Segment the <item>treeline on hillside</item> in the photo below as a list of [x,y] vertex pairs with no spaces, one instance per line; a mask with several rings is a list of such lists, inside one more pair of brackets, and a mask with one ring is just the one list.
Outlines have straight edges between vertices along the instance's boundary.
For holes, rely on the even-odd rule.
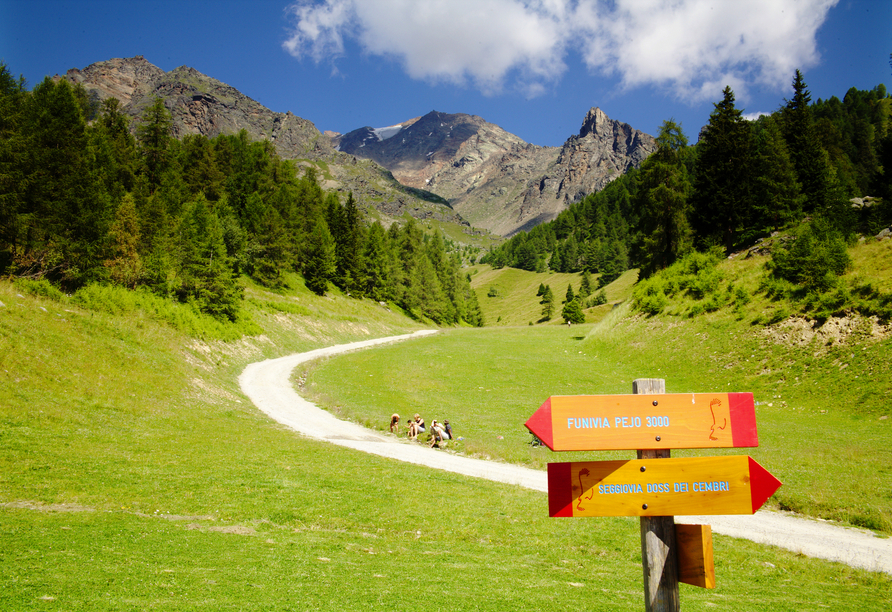
[[438,323],[482,325],[482,316],[466,275],[461,274],[459,255],[448,252],[440,235],[426,236],[414,222],[384,228],[377,222],[369,225],[362,219],[351,193],[346,202],[320,188],[312,169],[302,174],[293,162],[280,159],[269,142],[251,142],[245,132],[215,137],[188,135],[180,141],[171,136],[171,118],[160,97],[145,113],[133,134],[116,98],[97,103],[82,87],[47,78],[28,92],[22,78],[16,80],[4,64],[0,64],[0,273],[15,277],[46,279],[68,292],[92,283],[111,283],[130,288],[138,287],[194,305],[200,311],[233,322],[238,317],[243,291],[239,278],[243,274],[272,289],[282,288],[289,271],[303,274],[307,287],[321,296],[332,283],[351,296],[394,302],[415,317],[426,317]]
[[[822,272],[845,270],[844,243],[859,231],[872,235],[892,223],[892,132],[889,128],[892,100],[882,84],[870,91],[850,90],[841,101],[835,97],[812,104],[803,76],[798,70],[793,80],[794,95],[776,112],[749,122],[736,107],[733,91],[726,87],[696,145],[690,147],[681,127],[671,119],[664,122],[657,138],[658,149],[636,171],[632,171],[562,212],[554,221],[517,235],[488,254],[480,261],[499,267],[509,266],[535,271],[599,273],[602,287],[627,269],[638,267],[646,278],[692,252],[720,251],[726,254],[750,245],[776,231],[799,224],[805,217],[817,220],[802,231],[791,248],[780,253],[773,272],[794,282],[812,273],[801,268],[823,255],[838,258]],[[849,199],[873,196],[864,206],[855,208]]]

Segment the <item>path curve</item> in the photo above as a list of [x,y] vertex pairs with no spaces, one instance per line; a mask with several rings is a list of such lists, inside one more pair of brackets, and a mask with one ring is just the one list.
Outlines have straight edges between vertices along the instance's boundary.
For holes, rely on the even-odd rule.
[[[547,492],[547,477],[544,471],[446,453],[417,444],[402,442],[393,436],[383,434],[337,418],[299,396],[290,383],[291,372],[299,364],[319,358],[370,347],[435,334],[435,330],[424,330],[413,333],[332,346],[307,352],[250,364],[238,378],[241,389],[259,409],[275,420],[306,436],[365,452],[415,464]],[[867,570],[892,574],[892,538],[879,538],[866,530],[842,527],[822,521],[801,518],[785,513],[762,510],[753,515],[675,517],[677,522],[711,524],[713,532],[776,546],[809,556],[842,563]]]

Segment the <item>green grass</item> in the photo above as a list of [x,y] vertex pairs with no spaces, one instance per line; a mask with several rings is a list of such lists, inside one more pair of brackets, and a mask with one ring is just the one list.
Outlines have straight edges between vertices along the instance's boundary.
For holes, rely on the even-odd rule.
[[[269,420],[242,396],[235,380],[247,363],[311,348],[419,329],[417,324],[371,302],[352,300],[335,294],[319,299],[297,284],[283,294],[248,285],[246,313],[264,333],[235,341],[199,340],[138,309],[121,314],[86,309],[68,300],[37,296],[0,281],[0,570],[0,610],[494,610],[516,609],[565,610],[582,602],[591,610],[641,610],[643,603],[638,525],[634,519],[549,520],[544,494],[387,460],[306,439]],[[810,608],[885,610],[892,587],[890,577],[805,558],[745,541],[716,537],[715,548],[719,587],[712,592],[681,585],[685,610],[798,610]],[[514,330],[496,329],[475,336],[462,329],[441,336],[471,350],[486,334],[519,348],[527,343]],[[564,335],[568,358],[580,359],[582,328],[540,327],[522,332]],[[459,391],[429,377],[417,401],[439,406]],[[508,399],[501,382],[481,380],[481,385],[498,393],[462,395],[469,402],[485,396],[493,416]],[[426,361],[413,372],[417,380],[442,366]],[[402,346],[428,352],[436,343],[415,339]],[[369,382],[368,372],[346,369],[342,378]],[[502,374],[531,391],[532,385],[506,367]],[[583,387],[569,377],[564,382],[581,393]],[[457,418],[464,435],[471,427]],[[379,353],[377,348],[350,357]]]

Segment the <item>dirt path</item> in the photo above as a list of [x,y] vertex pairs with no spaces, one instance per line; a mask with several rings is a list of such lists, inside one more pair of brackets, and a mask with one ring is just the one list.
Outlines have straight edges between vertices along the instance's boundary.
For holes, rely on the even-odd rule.
[[[436,333],[432,331],[421,331],[416,333],[334,346],[249,365],[239,377],[240,388],[258,408],[275,420],[304,435],[361,451],[429,467],[547,492],[546,472],[507,464],[474,459],[443,452],[370,430],[353,423],[342,421],[300,397],[290,383],[291,372],[298,364],[318,358]],[[713,532],[780,547],[809,556],[843,563],[867,570],[892,574],[892,538],[880,538],[865,530],[846,528],[822,521],[801,518],[784,513],[761,511],[751,516],[702,516],[676,517],[676,522],[711,524]]]

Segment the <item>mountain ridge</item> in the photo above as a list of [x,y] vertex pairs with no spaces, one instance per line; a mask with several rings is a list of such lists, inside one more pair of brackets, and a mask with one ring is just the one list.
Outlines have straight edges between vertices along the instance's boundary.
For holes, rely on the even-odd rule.
[[609,117],[595,106],[588,111],[578,134],[569,137],[562,147],[535,146],[476,115],[435,111],[382,128],[365,127],[343,134],[319,131],[313,123],[290,112],[276,113],[230,86],[185,65],[166,72],[139,56],[96,62],[83,69],[71,68],[63,78],[82,85],[101,100],[115,96],[135,125],[144,110],[160,96],[171,115],[176,138],[196,133],[209,137],[246,130],[252,138],[271,141],[280,157],[317,168],[324,189],[345,193],[349,191],[371,216],[390,222],[406,214],[421,219],[433,219],[462,225],[467,233],[475,233],[475,227],[506,237],[555,218],[561,211],[642,162],[656,147],[653,137]]
[[561,148],[530,144],[477,116],[433,111],[418,119],[384,128],[364,127],[336,137],[332,142],[341,150],[376,162],[389,169],[402,184],[432,191],[443,197],[473,225],[508,236],[554,218],[569,205],[602,188],[616,177],[641,164],[657,145],[652,137],[624,123],[610,119],[601,109],[594,107],[588,111],[578,134],[567,139]]
[[434,194],[400,184],[389,171],[377,164],[335,150],[313,123],[288,111],[283,113],[274,112],[232,87],[187,66],[181,66],[167,72],[150,63],[142,55],[131,58],[116,58],[92,64],[83,69],[71,68],[63,77],[82,86],[101,100],[113,97],[118,99],[124,113],[131,117],[131,128],[135,129],[144,110],[160,96],[171,115],[173,136],[180,138],[188,134],[198,134],[211,138],[223,134],[235,134],[244,128],[251,138],[271,142],[281,158],[295,160],[299,165],[315,167],[320,184],[324,189],[345,194],[352,191],[358,203],[371,217],[380,218],[387,224],[407,214],[420,219],[431,219],[460,225],[469,233],[476,232],[444,199]]

